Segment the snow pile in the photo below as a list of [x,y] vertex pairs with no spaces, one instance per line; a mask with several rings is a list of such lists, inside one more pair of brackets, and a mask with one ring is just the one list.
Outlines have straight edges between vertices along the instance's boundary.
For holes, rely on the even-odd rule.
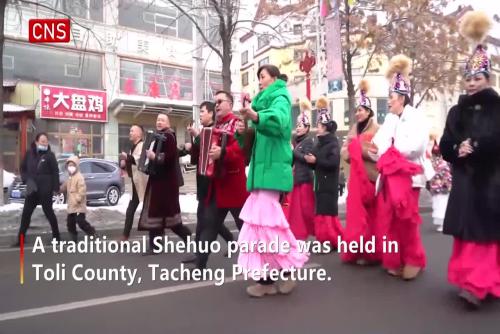
[[[116,206],[94,205],[87,205],[87,211],[104,210],[113,211],[125,214],[131,197],[130,195],[126,193],[120,198],[119,202]],[[197,211],[198,202],[195,194],[182,194],[179,199],[180,201],[181,213],[196,213]],[[17,203],[12,203],[0,207],[0,212],[6,212],[21,211],[23,207],[23,204]],[[56,212],[61,211],[65,211],[67,208],[67,204],[56,204],[52,206]],[[137,212],[140,212],[142,209],[142,202],[138,207]]]

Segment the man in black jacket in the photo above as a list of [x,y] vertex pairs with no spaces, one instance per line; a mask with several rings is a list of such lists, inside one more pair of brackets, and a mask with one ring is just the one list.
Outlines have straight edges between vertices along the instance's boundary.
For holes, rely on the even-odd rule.
[[[204,226],[202,217],[204,216],[203,211],[207,205],[206,201],[209,191],[210,180],[208,177],[201,175],[197,172],[196,180],[197,186],[197,198],[198,202],[197,215],[197,220],[195,240],[199,243],[201,232]],[[206,101],[200,104],[200,122],[203,127],[213,127],[215,120],[215,104],[211,102]],[[187,143],[185,148],[191,155],[191,163],[197,165],[199,157],[199,134],[197,130],[191,126],[187,129],[194,141],[193,145]],[[226,242],[232,241],[234,239],[232,234],[225,225],[221,225],[218,232]],[[196,262],[196,255],[192,255],[183,260],[184,263]]]
[[44,133],[39,133],[26,154],[21,166],[21,176],[23,181],[26,185],[26,196],[22,214],[20,227],[17,242],[12,246],[19,246],[20,235],[25,235],[29,227],[31,220],[31,216],[37,205],[41,204],[43,211],[51,226],[53,239],[60,240],[60,237],[57,219],[53,210],[53,202],[52,198],[54,194],[58,193],[60,187],[59,180],[59,172],[57,160],[48,143],[48,136]]

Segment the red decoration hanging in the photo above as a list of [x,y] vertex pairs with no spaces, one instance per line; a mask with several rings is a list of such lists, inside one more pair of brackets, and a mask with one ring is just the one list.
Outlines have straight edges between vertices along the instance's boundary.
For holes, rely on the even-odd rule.
[[132,94],[136,94],[136,91],[135,86],[132,78],[127,78],[125,82],[124,90],[125,94],[131,95]]
[[175,100],[179,100],[180,98],[180,84],[179,82],[175,80],[176,81],[172,81],[169,86],[169,98]]
[[152,78],[151,82],[150,80],[149,91],[149,95],[156,98],[160,96],[160,91],[159,86],[156,80],[156,78]]

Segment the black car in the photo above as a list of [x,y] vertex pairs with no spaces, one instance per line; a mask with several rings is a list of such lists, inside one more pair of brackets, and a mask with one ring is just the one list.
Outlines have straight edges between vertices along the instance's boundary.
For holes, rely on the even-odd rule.
[[[79,168],[85,179],[87,190],[87,201],[92,202],[96,201],[103,202],[111,206],[117,205],[121,196],[125,190],[124,180],[121,175],[121,171],[117,163],[101,159],[87,158],[81,158]],[[11,185],[8,190],[9,202],[24,202],[26,187],[18,176]],[[66,181],[68,175],[65,168],[66,159],[58,159],[61,184]],[[66,203],[66,194],[61,193],[52,197],[55,204],[61,204]]]

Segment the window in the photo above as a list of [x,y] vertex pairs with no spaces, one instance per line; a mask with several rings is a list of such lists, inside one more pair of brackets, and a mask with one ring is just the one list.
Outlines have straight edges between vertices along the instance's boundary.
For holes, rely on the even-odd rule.
[[344,125],[349,126],[350,122],[350,117],[351,111],[349,107],[349,99],[344,99]]
[[[74,17],[86,19],[101,22],[103,22],[103,0],[38,0],[37,2],[42,5],[47,6],[54,9]],[[46,8],[38,6],[37,4],[32,4],[29,6],[34,7],[38,10],[47,10]]]
[[294,35],[301,35],[302,33],[302,26],[301,24],[297,24],[293,26],[293,31]]
[[[140,30],[174,37],[188,40],[192,40],[193,36],[193,26],[189,18],[184,15],[175,8],[163,2],[144,2],[129,0],[119,0],[119,25]],[[182,1],[189,4],[191,1]]]
[[207,77],[204,78],[205,82],[208,82],[208,89],[204,94],[204,100],[213,100],[216,92],[220,90],[223,90],[223,82],[222,75],[218,73],[210,72],[209,72]]
[[91,168],[90,162],[82,162],[79,167],[82,174],[90,174],[92,173]]
[[74,87],[96,89],[102,89],[102,57],[86,52],[71,51],[67,49],[63,50],[51,47],[30,45],[26,43],[17,43],[6,41],[4,51],[4,60],[9,59],[8,66],[4,66],[4,79],[17,79],[35,82]]
[[269,64],[269,57],[267,57],[265,58],[261,60],[260,60],[258,64],[259,68],[264,65],[267,64]]
[[77,122],[50,120],[45,120],[37,119],[34,124],[35,128],[39,131],[47,132],[49,137],[49,142],[53,151],[57,158],[67,158],[72,155],[77,155],[81,157],[103,158],[104,154],[104,143],[103,139],[104,133],[104,125],[100,124],[93,124],[89,122]]
[[242,53],[241,60],[242,65],[244,65],[248,63],[248,51],[245,51]]
[[206,35],[211,43],[215,45],[219,45],[220,47],[222,40],[221,41],[220,30],[220,20],[216,12],[213,13],[212,14],[205,18],[206,24]]
[[258,49],[260,49],[270,44],[270,40],[268,35],[262,35],[258,37]]
[[387,98],[377,98],[377,121],[379,124],[383,124],[385,119],[385,117],[388,111],[388,103]]
[[249,82],[248,72],[246,72],[242,74],[242,86],[246,86],[250,83]]
[[96,162],[92,162],[91,167],[92,173],[102,174],[107,173],[112,173],[115,169],[114,167],[108,164],[104,163]]
[[154,95],[153,86],[157,89],[160,97],[167,97],[176,100],[193,100],[192,79],[192,70],[176,68],[159,64],[155,65],[151,64],[138,63],[124,60],[120,60],[120,89],[122,93],[136,95]]

